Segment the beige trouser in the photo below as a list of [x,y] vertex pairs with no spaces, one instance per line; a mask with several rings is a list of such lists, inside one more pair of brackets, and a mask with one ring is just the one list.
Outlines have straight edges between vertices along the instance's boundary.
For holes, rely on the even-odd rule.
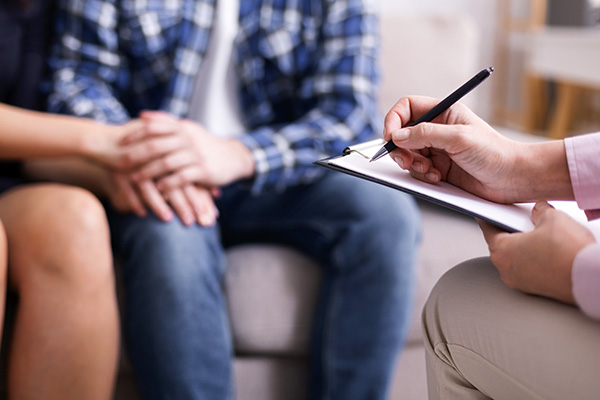
[[600,399],[600,322],[585,317],[577,308],[544,298],[525,294],[508,287],[501,281],[496,270],[487,258],[479,258],[462,263],[444,275],[433,290],[423,312],[423,319],[427,364],[428,387],[430,399],[583,399]]

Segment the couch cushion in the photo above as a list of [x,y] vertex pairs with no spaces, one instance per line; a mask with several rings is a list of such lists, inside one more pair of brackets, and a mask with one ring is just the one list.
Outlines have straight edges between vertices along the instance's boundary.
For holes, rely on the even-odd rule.
[[234,247],[227,252],[228,266],[225,282],[225,286],[236,353],[240,354],[305,355],[307,351],[314,312],[321,280],[321,271],[315,262],[295,250],[277,245],[253,244]]
[[236,357],[234,364],[235,392],[235,400],[304,400],[309,398],[308,392],[309,368],[307,358],[267,357]]

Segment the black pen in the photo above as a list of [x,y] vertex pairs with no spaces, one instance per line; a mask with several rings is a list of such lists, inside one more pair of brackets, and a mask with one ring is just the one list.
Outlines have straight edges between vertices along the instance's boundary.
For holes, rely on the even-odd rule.
[[[420,118],[409,126],[414,126],[423,122],[430,122],[472,90],[475,88],[491,75],[495,68],[491,67],[481,71],[467,82],[444,99]],[[391,139],[371,158],[370,162],[375,161],[397,148],[397,147]]]

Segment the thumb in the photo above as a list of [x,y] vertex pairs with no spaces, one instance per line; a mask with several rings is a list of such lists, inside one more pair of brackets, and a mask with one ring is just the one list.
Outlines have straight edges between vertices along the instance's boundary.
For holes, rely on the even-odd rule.
[[536,227],[544,223],[544,221],[552,215],[552,213],[556,211],[553,206],[546,201],[538,201],[535,205],[532,210],[532,221]]
[[120,127],[123,137],[119,140],[118,145],[124,146],[128,145],[138,140],[145,135],[146,128],[146,124],[141,119],[137,119],[129,122],[125,124]]
[[176,118],[170,114],[164,111],[160,110],[142,110],[139,114],[139,118],[146,120],[176,120]]
[[435,148],[448,151],[456,147],[462,139],[461,133],[465,127],[461,125],[452,125],[429,123],[424,122],[412,127],[406,127],[392,132],[392,140],[397,147],[409,149]]

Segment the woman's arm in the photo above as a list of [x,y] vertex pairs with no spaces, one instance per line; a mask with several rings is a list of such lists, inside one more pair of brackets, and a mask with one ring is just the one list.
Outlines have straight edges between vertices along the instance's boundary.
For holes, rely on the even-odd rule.
[[0,105],[0,159],[13,160],[42,157],[53,157],[80,156],[113,167],[118,167],[122,165],[122,157],[124,149],[118,145],[124,137],[143,128],[143,123],[136,120],[120,126],[113,126],[99,123],[89,119],[50,114],[26,110],[3,104]]

